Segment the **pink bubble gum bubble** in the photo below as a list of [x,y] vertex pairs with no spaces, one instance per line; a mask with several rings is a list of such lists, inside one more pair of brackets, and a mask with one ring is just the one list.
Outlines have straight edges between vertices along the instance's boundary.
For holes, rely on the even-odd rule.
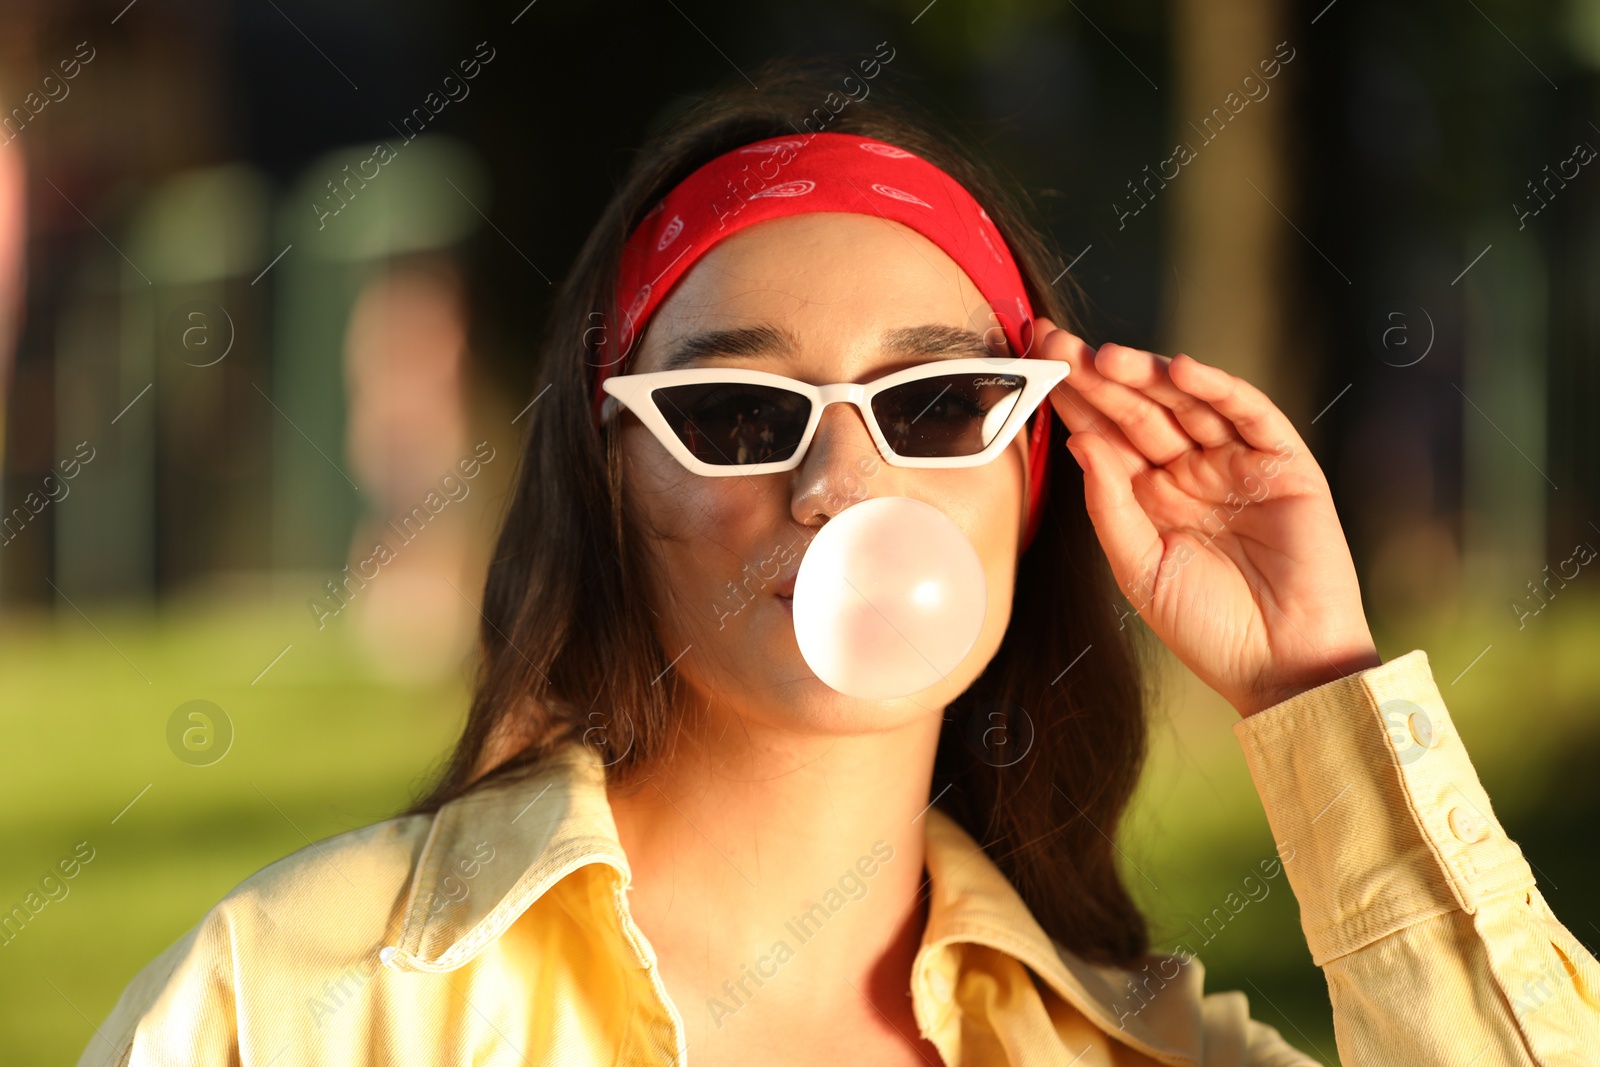
[[875,497],[850,506],[824,524],[808,546],[797,575],[792,607],[797,643],[806,662],[819,679],[837,691],[860,699],[889,700],[917,693],[937,683],[963,660],[981,633],[987,606],[986,580],[978,554],[954,520],[929,504],[906,497]]

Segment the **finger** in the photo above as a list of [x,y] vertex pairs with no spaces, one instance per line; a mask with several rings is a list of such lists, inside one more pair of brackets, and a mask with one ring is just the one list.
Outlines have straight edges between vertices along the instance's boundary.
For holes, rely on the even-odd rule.
[[1053,405],[1072,435],[1084,432],[1095,433],[1106,438],[1123,469],[1130,475],[1146,475],[1154,468],[1143,454],[1127,440],[1120,429],[1075,394],[1062,392],[1063,387],[1058,387],[1058,391],[1051,394]]
[[[1115,424],[1068,385],[1070,376],[1049,393],[1053,408],[1072,433],[1091,430],[1105,435],[1129,472],[1150,470],[1150,462],[1125,436]],[[1087,348],[1082,341],[1044,317],[1034,320],[1039,327],[1036,333],[1036,350],[1041,358],[1059,359],[1073,367],[1080,367],[1084,360],[1083,350]],[[1059,333],[1063,336],[1046,346],[1045,341],[1051,333]]]
[[1067,383],[1092,406],[1115,423],[1129,442],[1153,465],[1164,466],[1185,453],[1201,447],[1178,423],[1172,412],[1137,390],[1111,379],[1099,370],[1099,355],[1080,339],[1066,331],[1055,331],[1044,340],[1047,354],[1052,348],[1063,352],[1073,367]]
[[[1149,459],[1129,441],[1120,428],[1108,417],[1091,404],[1069,384],[1079,371],[1075,370],[1049,393],[1052,406],[1071,432],[1092,431],[1102,434],[1112,446],[1124,468],[1131,473],[1152,469]],[[1040,348],[1042,357],[1060,359],[1077,369],[1087,357],[1078,354],[1086,345],[1068,333],[1069,344],[1058,342]]]
[[1206,402],[1221,415],[1229,420],[1243,441],[1259,451],[1274,451],[1286,442],[1300,449],[1307,448],[1290,420],[1257,388],[1243,379],[1184,354],[1173,359],[1170,371],[1175,383],[1186,392]]
[[1110,444],[1098,432],[1073,433],[1067,444],[1083,470],[1086,509],[1120,586],[1126,591],[1134,591],[1136,575],[1151,572],[1161,561],[1164,549],[1158,530],[1134,496],[1130,476],[1120,468]]
[[1169,375],[1171,360],[1155,353],[1120,345],[1106,345],[1096,356],[1096,368],[1105,377],[1137,390],[1170,411],[1184,431],[1203,447],[1214,448],[1241,441],[1231,422],[1207,403],[1180,389]]

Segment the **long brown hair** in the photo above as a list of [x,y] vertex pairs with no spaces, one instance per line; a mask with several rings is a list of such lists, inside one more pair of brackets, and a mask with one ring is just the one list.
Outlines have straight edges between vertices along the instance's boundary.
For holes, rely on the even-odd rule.
[[[619,435],[597,430],[592,421],[596,329],[615,314],[611,287],[623,244],[636,223],[669,189],[704,162],[751,141],[823,128],[875,137],[922,155],[961,182],[984,207],[1012,249],[1036,312],[1068,327],[1077,319],[1053,277],[1062,261],[1027,213],[1032,207],[1022,189],[1002,179],[887,78],[875,82],[867,99],[834,113],[822,104],[863,81],[859,70],[836,60],[776,60],[760,69],[758,93],[741,80],[698,100],[668,122],[637,155],[562,284],[541,338],[538,382],[510,502],[486,582],[474,695],[464,732],[435,786],[410,811],[428,812],[488,781],[530,771],[574,739],[598,748],[614,788],[635,786],[669,748],[675,725],[670,663],[651,626],[647,561],[637,518],[623,496]],[[974,837],[1013,884],[1047,933],[1064,947],[1094,962],[1126,964],[1149,949],[1145,920],[1121,880],[1112,843],[1145,759],[1147,732],[1141,664],[1146,646],[1114,608],[1121,599],[1085,511],[1080,471],[1065,455],[1051,462],[1046,507],[1036,537],[1019,561],[1012,613],[1005,639],[981,676],[947,710],[932,783],[940,806]],[[1066,435],[1059,422],[1051,428],[1056,448]]]

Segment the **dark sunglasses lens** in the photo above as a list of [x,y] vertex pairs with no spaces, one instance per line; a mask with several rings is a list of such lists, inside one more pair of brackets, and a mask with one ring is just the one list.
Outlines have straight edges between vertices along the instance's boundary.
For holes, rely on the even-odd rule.
[[801,394],[775,387],[740,383],[707,383],[665,387],[652,390],[652,399],[680,441],[698,460],[715,465],[740,465],[778,462],[791,458],[802,437],[811,411],[811,401]]
[[1019,400],[1027,379],[1015,374],[967,373],[929,377],[887,389],[875,396],[870,406],[892,450],[901,456],[926,458],[970,456],[980,452],[994,440]]

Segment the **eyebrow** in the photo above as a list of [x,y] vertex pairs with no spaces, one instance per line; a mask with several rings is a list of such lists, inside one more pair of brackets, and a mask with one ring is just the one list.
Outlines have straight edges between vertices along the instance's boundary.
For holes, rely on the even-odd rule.
[[[680,340],[661,363],[660,370],[681,369],[703,358],[718,356],[792,356],[800,350],[799,341],[791,331],[763,323],[759,326],[703,331]],[[882,339],[883,352],[895,358],[924,357],[954,358],[991,357],[997,355],[981,335],[969,329],[937,324],[897,328],[885,332]]]

